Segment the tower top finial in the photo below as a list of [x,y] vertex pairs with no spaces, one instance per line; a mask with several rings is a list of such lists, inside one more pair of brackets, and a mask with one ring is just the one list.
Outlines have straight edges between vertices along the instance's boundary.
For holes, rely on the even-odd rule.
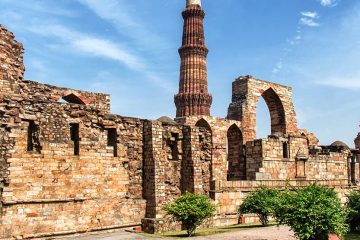
[[186,6],[193,5],[197,5],[201,6],[201,0],[187,0],[187,2]]

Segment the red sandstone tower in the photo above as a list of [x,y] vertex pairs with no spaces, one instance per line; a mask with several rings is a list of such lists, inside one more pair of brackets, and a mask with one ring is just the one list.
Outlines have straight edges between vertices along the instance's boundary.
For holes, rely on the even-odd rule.
[[174,99],[177,110],[176,117],[181,117],[197,115],[210,115],[210,109],[212,102],[212,97],[208,92],[207,75],[206,58],[208,53],[208,49],[205,45],[205,40],[203,22],[205,15],[205,13],[201,6],[201,0],[187,0],[186,8],[182,13],[184,20],[183,34],[182,41],[182,46],[179,48],[179,52],[181,59],[179,92]]

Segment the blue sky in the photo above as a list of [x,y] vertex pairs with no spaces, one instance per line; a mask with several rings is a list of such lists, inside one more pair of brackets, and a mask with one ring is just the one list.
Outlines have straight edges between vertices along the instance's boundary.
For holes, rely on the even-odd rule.
[[[231,83],[237,76],[249,74],[261,79],[292,86],[299,127],[308,129],[318,136],[322,144],[328,144],[339,139],[353,146],[353,141],[359,129],[360,111],[360,0],[202,0],[207,15],[205,21],[206,43],[210,51],[208,58],[208,72],[209,90],[213,96],[212,115],[225,117],[231,98]],[[174,117],[175,111],[173,96],[178,91],[179,59],[177,50],[181,43],[182,25],[181,12],[186,4],[184,0],[0,0],[0,23],[10,29],[25,46],[26,79],[77,89],[111,93],[112,112],[120,115],[154,119],[164,115]],[[269,131],[269,114],[263,101],[258,106],[258,137],[265,137]]]

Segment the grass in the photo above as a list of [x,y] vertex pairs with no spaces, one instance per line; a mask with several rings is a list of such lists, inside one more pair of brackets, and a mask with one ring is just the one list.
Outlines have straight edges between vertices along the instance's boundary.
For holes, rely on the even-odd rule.
[[359,240],[360,238],[360,232],[356,232],[358,233],[349,233],[347,236],[346,234],[345,240]]
[[[264,227],[260,224],[258,223],[256,224],[242,224],[223,227],[214,228],[198,229],[196,231],[194,235],[192,236],[205,236],[228,232],[246,230],[254,228],[259,228]],[[160,234],[142,234],[147,237],[160,238],[184,238],[188,237],[186,231],[178,231],[174,232],[167,232]],[[272,223],[267,226],[272,226],[276,225],[276,223]]]

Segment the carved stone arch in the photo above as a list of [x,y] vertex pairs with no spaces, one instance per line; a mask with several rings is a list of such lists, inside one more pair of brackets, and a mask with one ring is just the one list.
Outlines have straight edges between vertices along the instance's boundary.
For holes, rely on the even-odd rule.
[[282,102],[280,98],[273,88],[270,87],[265,91],[261,94],[266,103],[270,113],[271,125],[271,134],[275,134],[279,133],[286,134],[286,119],[284,107]]
[[244,152],[243,139],[243,135],[239,127],[235,124],[234,124],[228,129],[227,134],[227,142],[228,156],[227,154],[228,164],[227,178],[229,181],[240,180],[246,180],[246,161]]
[[73,93],[70,93],[70,94],[63,96],[62,99],[69,103],[77,104],[86,105],[86,103],[78,96]]

